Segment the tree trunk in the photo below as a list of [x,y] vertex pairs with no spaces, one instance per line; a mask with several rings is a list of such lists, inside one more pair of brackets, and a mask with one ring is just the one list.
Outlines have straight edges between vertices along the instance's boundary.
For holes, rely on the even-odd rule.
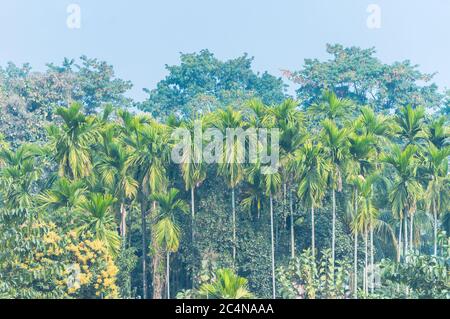
[[405,260],[407,259],[408,249],[408,218],[407,214],[405,214],[404,219],[404,254]]
[[127,214],[124,203],[122,202],[120,205],[121,220],[120,229],[123,242],[125,243],[126,239],[126,235],[127,227],[126,222]]
[[402,245],[402,218],[400,218],[399,226],[398,243],[398,250],[397,261],[400,262],[401,260],[403,246]]
[[375,282],[374,269],[374,244],[373,239],[374,241],[373,231],[373,227],[371,223],[370,228],[370,257],[371,275],[371,292],[373,295],[374,291]]
[[335,248],[336,224],[336,196],[335,191],[336,190],[332,189],[332,264],[334,268],[335,260]]
[[146,259],[147,255],[146,234],[146,206],[145,201],[141,201],[141,232],[142,248],[141,246],[142,252],[142,275],[143,295],[143,299],[147,299],[148,295],[147,294],[147,266]]
[[[354,242],[354,291],[355,299],[357,299],[358,279],[358,269],[357,265],[358,259],[358,232],[357,227],[355,227]],[[358,212],[358,191],[359,190],[355,189],[355,210],[354,215],[356,219]]]
[[365,259],[364,278],[364,288],[365,294],[367,297],[368,291],[368,275],[367,277],[368,271],[368,233],[367,226],[365,226],[364,234],[365,244]]
[[153,299],[162,299],[163,297],[164,279],[164,269],[162,261],[164,260],[164,255],[163,255],[161,250],[156,243],[152,243],[153,257]]
[[433,216],[434,224],[433,222],[434,230],[434,255],[436,258],[437,254],[437,239],[438,221],[437,214],[436,203],[434,199],[433,200]]
[[292,190],[289,190],[290,196],[289,201],[291,202],[289,203],[290,209],[290,221],[291,249],[291,258],[294,259],[295,257],[295,242],[294,223],[294,218],[293,205]]
[[167,251],[166,256],[166,274],[167,292],[167,299],[170,299],[170,253],[171,252]]
[[355,230],[354,235],[354,298],[356,299],[358,298],[357,294],[358,290],[358,268],[357,264],[358,260],[358,234],[357,230]]
[[195,249],[194,241],[195,241],[195,186],[191,187],[191,236],[193,253],[194,257],[192,263],[191,268],[192,266],[192,288],[196,287],[195,286],[195,254],[194,256]]
[[235,264],[236,258],[236,220],[235,201],[235,189],[236,188],[232,187],[232,215],[233,241],[233,252],[232,250],[233,261]]
[[314,209],[314,205],[311,205],[311,238],[312,244],[311,242],[312,248],[312,254],[314,261],[315,259],[315,220]]
[[410,242],[409,246],[411,251],[414,251],[414,247],[413,240],[414,233],[413,229],[414,223],[414,214],[411,214],[410,221]]
[[275,277],[275,257],[274,238],[274,225],[273,206],[273,198],[271,193],[270,196],[270,208],[271,228],[271,243],[272,267],[272,296],[274,300],[276,297]]

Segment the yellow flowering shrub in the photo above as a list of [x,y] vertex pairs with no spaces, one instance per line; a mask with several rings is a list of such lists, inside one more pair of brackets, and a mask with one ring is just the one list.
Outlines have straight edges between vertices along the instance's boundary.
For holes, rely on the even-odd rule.
[[116,284],[118,270],[104,243],[90,235],[79,237],[75,231],[64,234],[59,234],[55,224],[36,221],[27,226],[27,235],[23,241],[31,243],[31,248],[26,255],[16,255],[10,262],[9,271],[13,274],[20,277],[24,287],[13,297],[36,298],[79,298],[83,299],[100,298],[119,298],[119,290]]

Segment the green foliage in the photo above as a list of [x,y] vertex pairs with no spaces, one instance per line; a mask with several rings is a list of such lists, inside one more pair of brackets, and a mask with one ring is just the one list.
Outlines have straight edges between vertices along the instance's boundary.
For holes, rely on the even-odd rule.
[[[407,263],[402,264],[393,262],[385,259],[381,264],[383,281],[388,286],[397,284],[410,289],[409,293],[413,298],[428,299],[432,298],[441,299],[450,299],[449,269],[448,260],[431,256],[421,255],[410,255]],[[387,290],[387,287],[382,288]],[[384,297],[390,297],[388,295]]]
[[[284,98],[284,86],[283,81],[267,73],[260,75],[254,73],[251,68],[252,60],[247,55],[223,62],[219,60],[207,50],[203,50],[198,53],[188,54],[181,54],[181,65],[165,66],[170,75],[158,83],[156,89],[147,91],[149,98],[138,107],[150,113],[155,117],[164,118],[171,114],[175,114],[183,118],[192,117],[197,113],[203,113],[212,110],[217,107],[233,103],[242,96],[244,101],[254,96],[261,97],[265,104],[280,103]],[[205,103],[205,99],[212,102]]]
[[307,249],[300,256],[291,261],[287,267],[280,267],[278,270],[278,279],[280,283],[279,292],[283,298],[296,299],[343,299],[347,297],[350,275],[349,271],[351,267],[349,262],[345,260],[339,260],[335,266],[333,262],[330,249],[323,251],[320,260],[316,262],[312,254],[311,250]]

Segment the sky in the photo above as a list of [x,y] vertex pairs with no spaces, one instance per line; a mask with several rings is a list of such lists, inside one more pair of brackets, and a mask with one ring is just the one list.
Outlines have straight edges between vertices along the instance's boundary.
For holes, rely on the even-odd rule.
[[[376,47],[378,58],[387,63],[408,59],[420,66],[420,70],[427,73],[438,72],[434,80],[441,88],[450,87],[450,0],[241,0],[44,0],[0,0],[0,65],[4,66],[9,61],[19,64],[28,62],[38,71],[45,70],[45,64],[50,62],[59,63],[66,57],[75,58],[83,55],[104,60],[113,65],[119,77],[133,82],[134,87],[128,94],[137,100],[143,100],[146,96],[142,88],[153,88],[166,74],[165,65],[179,64],[179,52],[189,53],[208,48],[220,59],[230,59],[241,55],[245,52],[254,57],[254,70],[260,72],[267,71],[281,77],[280,69],[299,70],[305,58],[328,59],[325,49],[327,43],[339,43],[347,46]],[[77,4],[80,9],[80,29],[68,28],[67,21],[70,15],[67,11],[69,4]],[[370,28],[366,22],[373,12],[366,11],[371,3],[379,7],[379,28]]]

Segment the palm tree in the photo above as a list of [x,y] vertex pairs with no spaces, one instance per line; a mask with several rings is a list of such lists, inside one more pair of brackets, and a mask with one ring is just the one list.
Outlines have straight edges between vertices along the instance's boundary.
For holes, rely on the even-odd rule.
[[95,122],[95,118],[83,115],[81,111],[82,105],[77,103],[73,103],[67,108],[60,107],[56,110],[56,114],[64,121],[61,127],[54,125],[49,126],[47,130],[51,142],[50,145],[54,151],[53,159],[58,163],[59,167],[58,173],[62,177],[66,177],[70,179],[76,179],[85,177],[91,175],[92,165],[91,151],[90,147],[99,137],[98,126]]
[[208,299],[248,299],[253,298],[253,294],[248,291],[248,283],[247,279],[240,277],[234,273],[234,271],[230,269],[218,269],[216,272],[214,281],[211,283],[202,285],[199,290],[199,295]]
[[269,116],[265,118],[265,121],[270,123],[269,126],[278,128],[280,131],[280,159],[282,179],[283,181],[284,209],[286,206],[286,198],[289,192],[290,235],[291,247],[291,258],[295,258],[295,239],[294,226],[293,193],[292,185],[295,174],[292,169],[295,161],[294,153],[304,141],[306,135],[303,128],[303,114],[297,110],[298,103],[290,98],[282,103],[272,108],[268,108]]
[[116,230],[117,228],[112,210],[113,205],[116,200],[109,194],[102,194],[94,193],[87,196],[87,200],[83,201],[78,207],[80,226],[78,228],[78,233],[82,234],[91,233],[98,239],[104,242],[112,256],[117,256],[120,249],[120,237]]
[[[237,244],[236,235],[236,218],[235,195],[235,189],[242,180],[243,178],[243,162],[245,154],[245,147],[238,138],[232,136],[225,139],[224,148],[221,162],[218,167],[218,173],[224,177],[231,191],[232,213],[232,222],[233,244],[232,254],[234,262],[236,259],[236,248]],[[228,129],[235,129],[242,128],[244,124],[242,120],[242,114],[239,112],[234,110],[230,107],[223,110],[221,109],[217,110],[215,123],[216,127],[222,132],[223,136],[227,136]]]
[[98,161],[95,164],[95,168],[99,176],[107,191],[112,193],[115,197],[119,199],[120,221],[121,219],[120,227],[123,243],[125,243],[126,233],[126,219],[127,213],[125,205],[126,205],[126,200],[135,198],[137,194],[138,184],[126,166],[130,153],[128,149],[112,138],[109,142],[104,136],[104,146],[102,151],[99,155]]
[[[167,182],[165,165],[168,161],[169,155],[167,128],[145,116],[134,116],[125,110],[118,113],[123,125],[124,137],[124,141],[130,149],[130,154],[124,166],[134,175],[134,179],[138,182],[139,187],[137,195],[141,210],[142,244],[143,298],[147,299],[147,273],[146,258],[147,254],[146,233],[147,232],[146,219],[149,208],[148,201],[150,194],[154,194],[158,191],[165,189]],[[158,263],[159,256],[154,255],[154,262]],[[153,209],[157,208],[154,202]]]
[[450,147],[443,147],[442,149],[438,149],[432,142],[429,141],[425,154],[427,160],[425,165],[427,170],[428,184],[425,195],[428,202],[427,204],[428,210],[432,212],[433,224],[434,244],[433,246],[434,256],[437,256],[437,244],[438,222],[438,213],[440,209],[442,201],[442,197],[448,195],[445,190],[445,185],[448,174],[448,158],[450,154]]
[[328,119],[332,120],[340,124],[341,120],[351,116],[352,112],[354,108],[354,103],[350,99],[340,98],[332,91],[325,90],[322,95],[318,102],[314,103],[309,107],[308,112],[314,117],[318,118],[319,120]]
[[315,256],[315,208],[319,207],[323,198],[326,187],[326,182],[330,168],[329,162],[325,158],[325,154],[323,146],[319,143],[315,144],[309,139],[296,153],[296,165],[297,179],[299,183],[298,190],[298,195],[305,207],[309,207],[311,211],[311,242],[313,259]]
[[0,149],[0,161],[3,167],[0,174],[2,186],[6,191],[5,201],[8,208],[17,209],[27,209],[33,206],[33,193],[35,185],[42,172],[42,169],[36,165],[36,158],[42,154],[40,149],[29,144],[24,144],[15,151],[7,149]]
[[396,121],[398,125],[399,129],[398,135],[404,140],[406,146],[411,145],[421,145],[426,137],[425,122],[425,109],[422,107],[418,107],[414,109],[410,104],[406,106],[401,108],[396,116]]
[[331,186],[332,196],[332,260],[333,266],[335,259],[336,215],[336,191],[342,192],[342,189],[344,170],[348,155],[348,151],[350,144],[348,140],[349,130],[345,128],[339,129],[332,120],[327,119],[322,122],[323,129],[322,138],[322,142],[326,150],[331,166],[329,177]]
[[178,199],[179,191],[173,188],[168,190],[168,192],[163,194],[156,194],[151,196],[152,200],[158,203],[158,212],[155,218],[153,235],[155,240],[159,247],[164,249],[166,252],[166,287],[167,299],[170,299],[170,253],[174,253],[178,251],[180,240],[180,230],[177,214],[180,213],[188,213],[189,209],[188,205],[182,200]]
[[[355,231],[364,234],[365,254],[365,262],[363,286],[366,294],[368,293],[368,288],[369,284],[368,279],[368,266],[369,254],[368,249],[370,240],[370,269],[374,272],[374,229],[377,225],[378,221],[378,211],[373,202],[374,188],[375,184],[379,181],[380,177],[376,174],[371,174],[365,178],[361,176],[357,179],[357,187],[359,191],[360,198],[356,199],[360,201],[360,209],[356,216],[355,223]],[[374,288],[373,275],[371,284],[372,294]]]
[[75,208],[79,206],[82,202],[86,200],[87,189],[84,182],[82,180],[78,180],[72,181],[63,177],[60,178],[53,184],[51,188],[43,192],[37,196],[37,200],[41,205],[42,208],[47,209],[47,208],[55,211],[61,209],[65,209],[70,210]]
[[[184,152],[181,162],[181,171],[185,186],[187,191],[190,191],[191,201],[191,236],[192,244],[194,247],[195,235],[195,190],[206,178],[206,166],[203,162],[202,155],[202,148],[203,140],[196,137],[202,135],[204,129],[205,121],[204,117],[199,119],[188,121],[181,124],[181,126],[188,130],[190,134],[189,145],[188,152]],[[194,262],[195,258],[193,258],[192,271],[192,285],[194,288],[195,282],[195,266]]]
[[353,209],[352,220],[352,227],[354,238],[354,297],[357,298],[358,280],[358,270],[357,266],[358,262],[358,239],[359,231],[357,226],[356,228],[356,219],[359,213],[360,209],[358,204],[360,196],[358,187],[359,185],[359,179],[370,172],[372,168],[375,151],[375,138],[371,135],[359,135],[355,133],[351,133],[348,137],[350,143],[347,166],[346,170],[348,183],[353,186],[353,195],[352,193],[353,203],[349,206]]
[[440,149],[449,145],[450,143],[450,128],[446,122],[447,119],[444,117],[440,117],[429,124],[426,129],[428,140],[432,143],[438,148]]
[[400,221],[399,234],[399,245],[402,231],[402,220],[404,223],[403,228],[404,236],[404,256],[406,256],[408,249],[408,227],[407,220],[409,216],[411,219],[411,225],[417,202],[420,198],[422,192],[422,188],[416,177],[418,165],[417,151],[418,147],[410,144],[402,151],[397,145],[393,146],[389,154],[383,157],[382,161],[390,166],[393,170],[394,175],[393,179],[394,183],[390,191],[389,198],[391,203],[393,214],[398,217]]

